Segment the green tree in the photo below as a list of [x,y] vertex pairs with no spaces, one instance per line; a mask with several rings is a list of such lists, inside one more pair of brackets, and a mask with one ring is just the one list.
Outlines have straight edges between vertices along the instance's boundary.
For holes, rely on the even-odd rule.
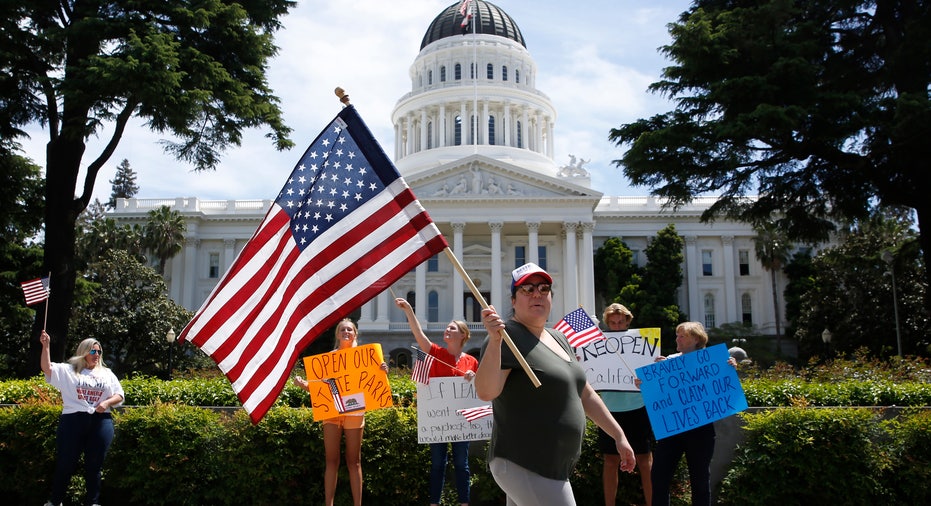
[[123,159],[118,167],[114,179],[110,180],[112,191],[106,207],[111,210],[116,208],[116,200],[119,198],[131,198],[137,194],[139,190],[136,180],[137,176],[135,171],[130,166],[128,159]]
[[[800,344],[800,354],[818,354],[822,348],[821,333],[825,328],[833,333],[831,347],[841,353],[850,353],[863,346],[876,355],[889,356],[897,353],[893,297],[897,297],[904,354],[929,356],[931,340],[931,322],[922,308],[922,296],[926,289],[924,268],[920,261],[917,236],[909,221],[900,216],[879,213],[869,219],[853,224],[837,246],[822,251],[812,259],[813,288],[802,297],[802,310],[797,321],[796,335]],[[893,295],[891,278],[881,253],[885,248],[894,252],[897,293]]]
[[165,266],[168,260],[181,251],[183,245],[186,223],[180,212],[171,210],[168,206],[162,206],[148,212],[149,220],[143,228],[143,243],[146,249],[151,252],[158,260],[158,273],[164,276]]
[[632,275],[637,272],[637,267],[633,263],[633,253],[619,237],[611,237],[601,246],[597,249],[594,255],[594,269],[597,274],[594,280],[595,293],[605,301],[613,301],[619,294],[622,286],[628,283]]
[[[931,3],[921,0],[842,0],[830,1],[754,0],[698,0],[669,27],[673,42],[661,50],[673,62],[649,88],[676,101],[674,110],[612,129],[608,137],[619,146],[630,146],[617,164],[633,184],[651,187],[653,195],[668,197],[675,207],[707,192],[721,195],[705,214],[706,220],[723,215],[758,225],[778,215],[776,222],[794,242],[811,243],[821,241],[845,219],[866,219],[877,205],[908,207],[916,212],[924,265],[931,257],[931,199],[927,199],[927,168],[931,153],[931,44]],[[925,296],[925,309],[931,309],[931,296]]]
[[789,322],[784,334],[790,339],[795,337],[795,330],[799,316],[804,309],[803,296],[815,288],[814,270],[812,266],[812,254],[810,249],[804,249],[794,253],[784,270],[788,280],[784,293],[786,320]]
[[[84,276],[90,283],[90,296],[75,305],[75,313],[71,323],[70,350],[83,338],[93,337],[101,342],[106,362],[120,378],[132,373],[164,376],[167,370],[168,345],[165,338],[167,331],[173,328],[177,333],[189,322],[193,314],[169,299],[163,278],[123,250],[111,250],[100,261],[90,265]],[[182,368],[204,354],[187,347],[184,353],[175,353],[177,367]]]
[[41,168],[27,159],[15,153],[14,146],[5,139],[0,139],[0,229],[3,239],[0,243],[0,307],[4,308],[0,318],[0,376],[31,374],[22,358],[26,355],[29,345],[30,327],[37,315],[44,312],[45,303],[41,303],[30,308],[26,306],[20,282],[48,275],[42,271],[42,247],[34,241],[41,229],[43,210]]
[[677,233],[674,225],[670,224],[659,232],[650,242],[645,251],[648,261],[641,274],[634,274],[626,285],[622,287],[619,295],[615,300],[626,305],[635,315],[636,327],[660,327],[662,334],[662,341],[669,350],[669,343],[674,343],[674,326],[685,319],[685,315],[681,312],[677,303],[677,295],[683,279],[681,266],[684,259],[683,251],[684,243],[682,239]]
[[119,225],[114,219],[105,217],[88,223],[86,230],[80,231],[77,240],[76,258],[79,262],[81,270],[91,263],[99,261],[111,250],[119,250],[124,251],[134,258],[141,262],[145,262],[145,254],[143,228],[136,225]]
[[781,341],[782,337],[781,326],[782,315],[779,308],[778,295],[777,274],[785,266],[791,245],[784,233],[771,222],[758,224],[755,228],[757,235],[753,238],[756,257],[766,271],[770,273],[772,289],[776,338],[776,352],[778,356],[782,350]]
[[[279,20],[295,3],[289,0],[269,0],[261,2],[191,2],[187,0],[144,2],[125,0],[64,0],[59,2],[8,0],[0,3],[0,65],[4,100],[0,102],[0,118],[9,124],[0,125],[3,133],[22,134],[18,127],[35,122],[46,126],[48,134],[45,191],[46,196],[44,270],[52,273],[51,286],[56,295],[50,302],[48,329],[53,335],[66,336],[75,287],[75,220],[90,201],[98,173],[112,155],[132,117],[138,117],[153,130],[175,138],[165,141],[166,151],[200,171],[215,168],[227,147],[240,145],[243,129],[266,126],[277,149],[292,147],[278,103],[265,79],[269,59],[277,52],[272,36],[281,25]],[[86,139],[105,131],[110,135],[100,153],[90,154],[85,162]],[[52,358],[59,361],[65,357],[64,339],[53,340]],[[33,368],[38,368],[39,345],[32,344],[29,361]],[[42,324],[38,318],[33,332]]]

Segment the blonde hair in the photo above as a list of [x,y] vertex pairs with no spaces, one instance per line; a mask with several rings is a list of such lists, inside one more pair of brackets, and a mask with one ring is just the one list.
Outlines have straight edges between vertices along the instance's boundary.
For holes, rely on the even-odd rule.
[[352,326],[354,330],[356,340],[358,340],[359,335],[359,331],[357,325],[349,318],[347,317],[340,320],[337,324],[334,329],[334,350],[339,349],[339,328],[344,322],[348,322]]
[[630,310],[623,305],[618,303],[612,303],[604,309],[602,320],[603,322],[607,322],[608,316],[616,314],[620,314],[626,317],[629,324],[633,320],[634,316]]
[[458,329],[463,336],[462,344],[466,343],[470,337],[470,330],[468,326],[464,321],[458,320],[451,321],[456,325]]
[[[76,375],[79,374],[83,369],[87,368],[86,356],[95,345],[99,346],[102,353],[102,346],[95,338],[87,338],[80,342],[76,349],[74,356],[70,357],[67,361],[72,367]],[[101,353],[101,357],[98,361],[94,369],[103,368],[107,368],[104,362]]]
[[698,343],[697,349],[702,349],[706,347],[709,339],[702,322],[692,321],[686,322],[680,323],[676,328],[677,333],[680,331],[691,337],[696,338]]

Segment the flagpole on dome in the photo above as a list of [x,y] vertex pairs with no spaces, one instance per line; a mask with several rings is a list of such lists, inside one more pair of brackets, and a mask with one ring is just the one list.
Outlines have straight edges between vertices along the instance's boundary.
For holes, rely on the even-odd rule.
[[[484,309],[489,307],[487,302],[450,248],[447,246],[444,250],[448,258],[468,286],[474,297]],[[539,387],[541,383],[506,331],[502,328],[501,333],[503,339],[508,346],[535,387]]]

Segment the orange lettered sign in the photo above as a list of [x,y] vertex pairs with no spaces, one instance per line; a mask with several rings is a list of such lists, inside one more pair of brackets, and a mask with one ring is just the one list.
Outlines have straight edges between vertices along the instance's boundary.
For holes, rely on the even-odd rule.
[[319,421],[341,415],[373,410],[393,406],[392,396],[386,372],[380,368],[384,361],[380,344],[376,343],[305,357],[304,364],[312,406],[314,420]]

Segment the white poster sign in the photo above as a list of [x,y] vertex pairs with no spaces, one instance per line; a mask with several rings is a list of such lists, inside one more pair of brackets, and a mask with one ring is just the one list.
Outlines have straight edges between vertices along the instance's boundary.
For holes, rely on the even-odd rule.
[[417,383],[417,400],[418,442],[422,444],[444,442],[454,442],[490,439],[491,435],[493,416],[487,415],[470,421],[463,415],[458,413],[459,410],[486,406],[492,404],[477,398],[473,382],[466,381],[463,377],[431,377],[428,384]]

